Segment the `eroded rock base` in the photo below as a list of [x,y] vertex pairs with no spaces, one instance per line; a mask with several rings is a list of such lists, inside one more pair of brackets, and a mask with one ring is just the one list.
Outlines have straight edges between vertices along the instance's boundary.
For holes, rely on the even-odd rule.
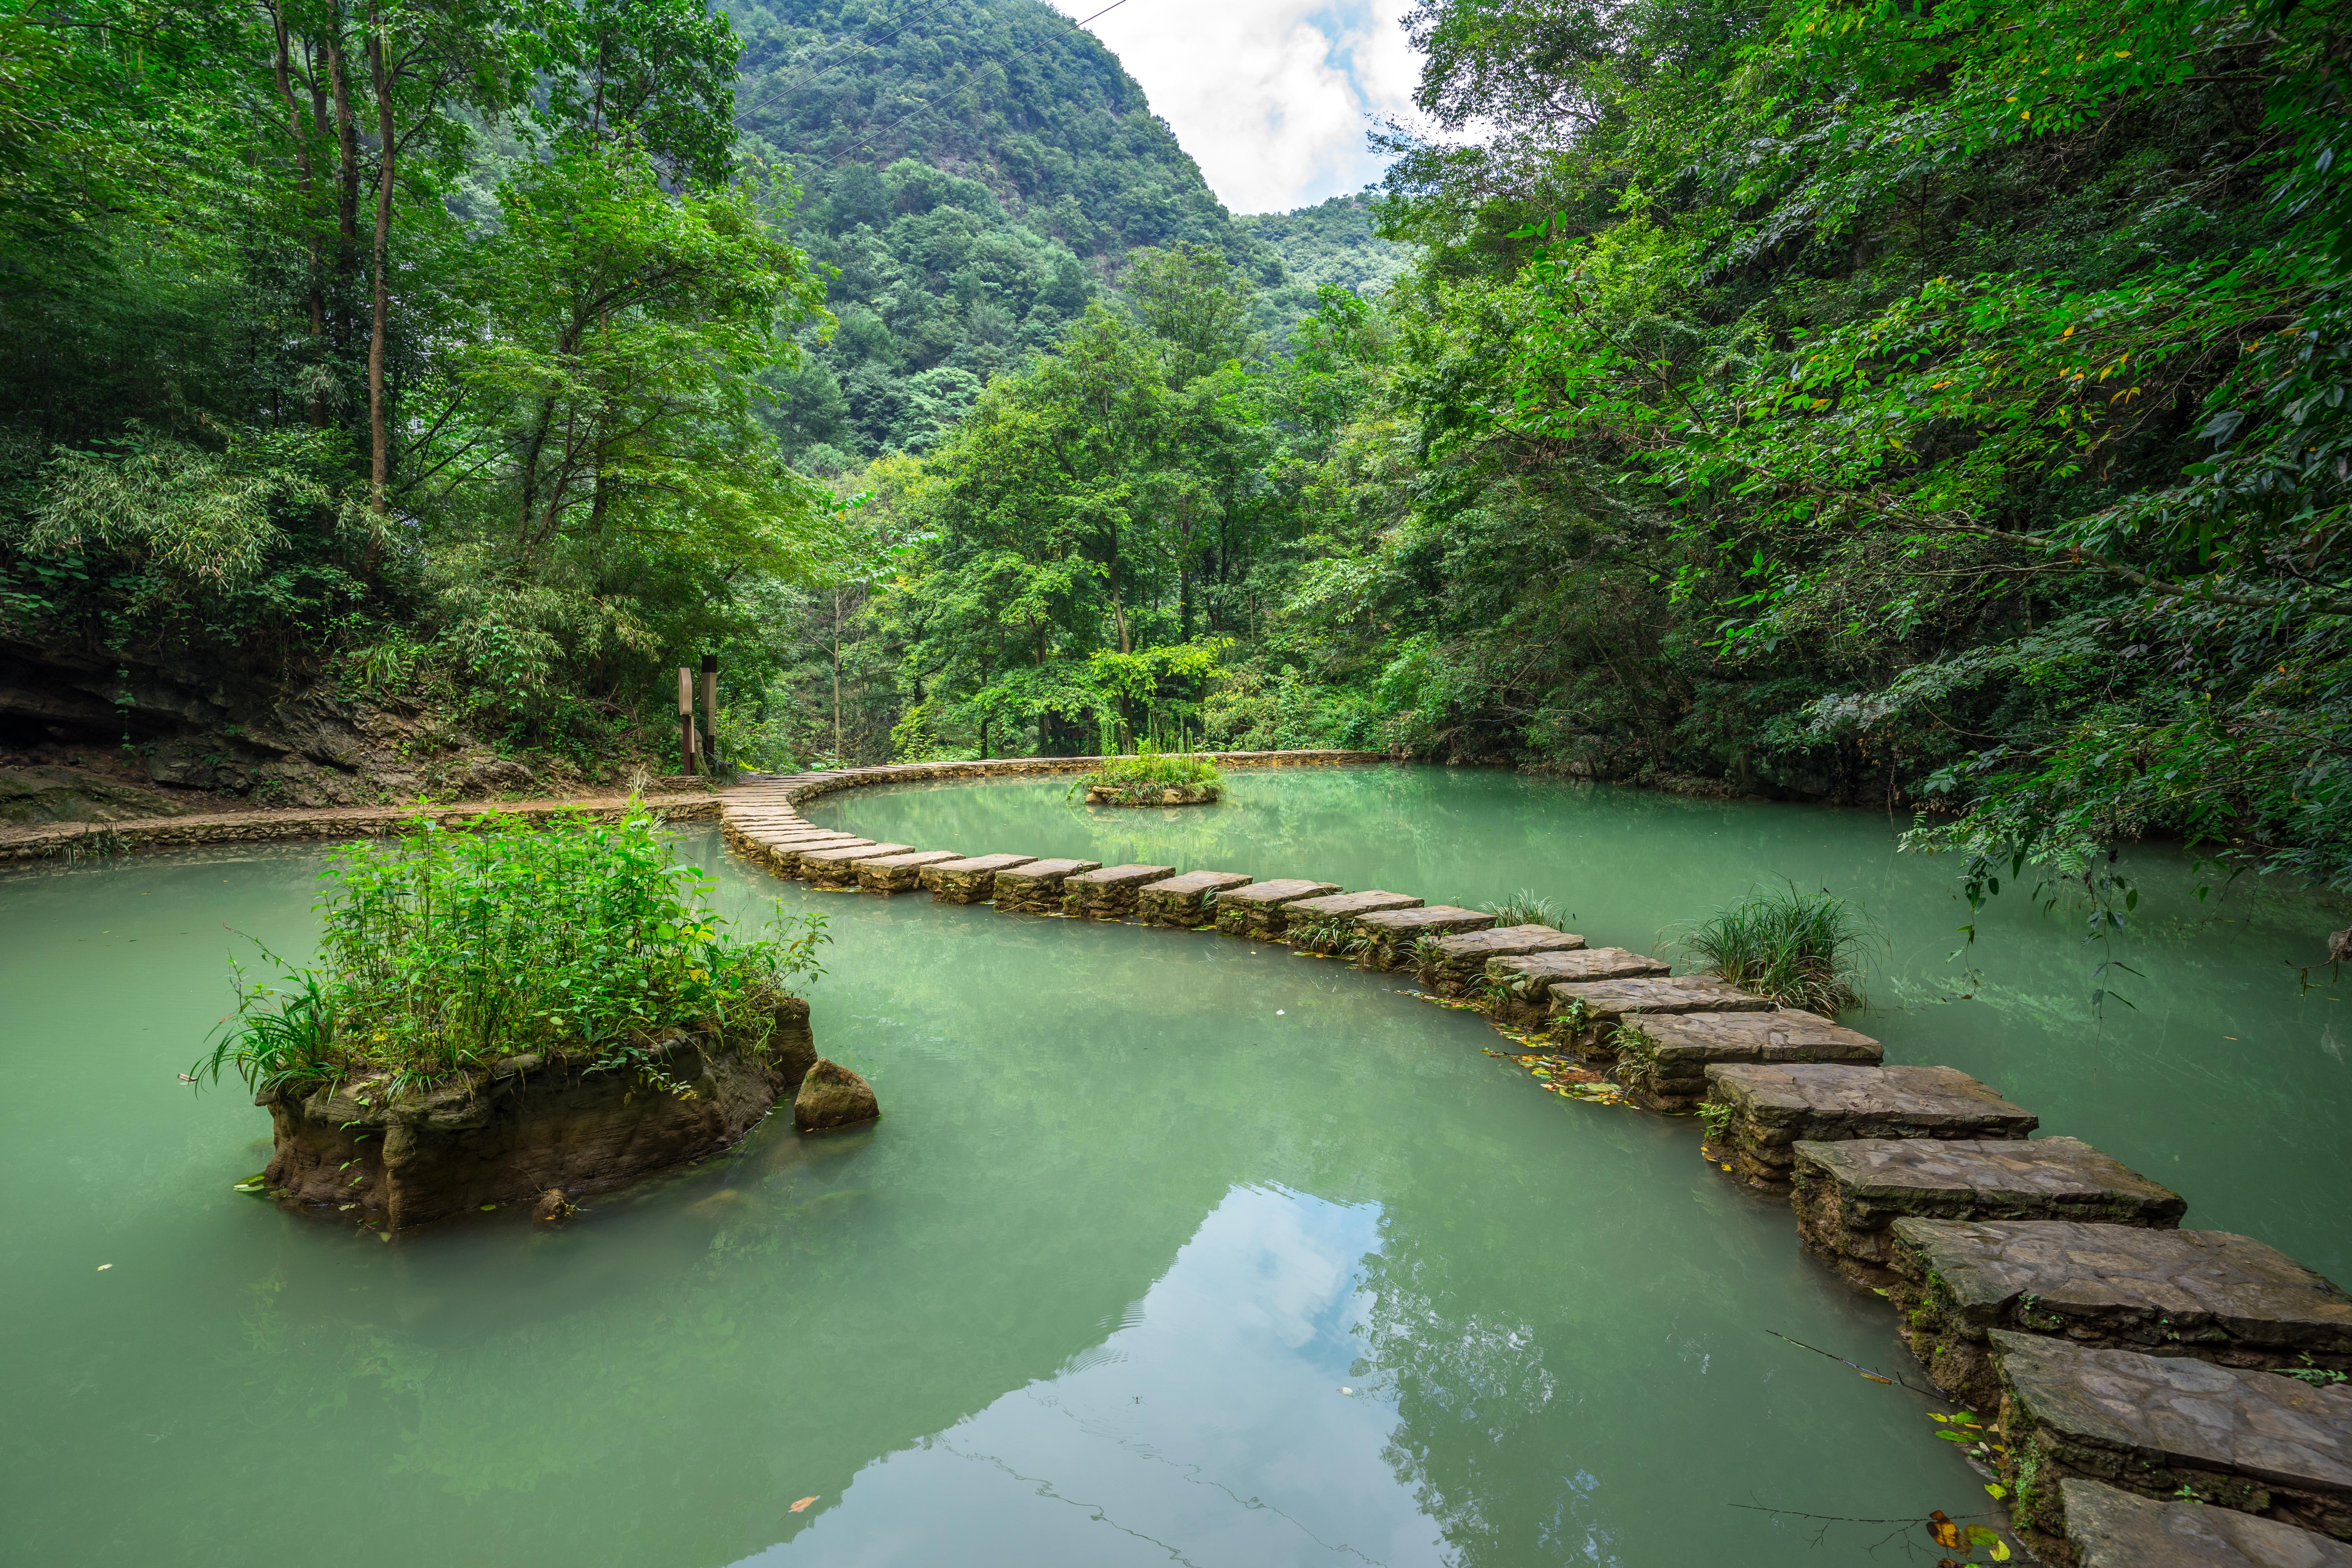
[[276,1145],[264,1186],[284,1207],[400,1231],[486,1205],[536,1202],[551,1190],[572,1198],[620,1186],[656,1170],[708,1156],[732,1146],[798,1086],[815,1060],[805,1001],[778,1000],[758,1037],[730,1041],[689,1034],[674,1035],[626,1067],[598,1072],[579,1062],[511,1058],[484,1080],[456,1085],[419,1098],[386,1101],[381,1082],[361,1079],[304,1096],[264,1095],[257,1100],[272,1112]]

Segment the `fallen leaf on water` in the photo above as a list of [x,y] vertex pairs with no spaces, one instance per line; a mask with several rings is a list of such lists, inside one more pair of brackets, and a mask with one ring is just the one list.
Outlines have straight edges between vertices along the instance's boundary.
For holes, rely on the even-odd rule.
[[97,1271],[105,1271],[110,1269],[114,1266],[110,1264],[98,1266]]
[[818,1496],[809,1496],[799,1500],[791,1504],[789,1510],[795,1513],[803,1511],[819,1500]]

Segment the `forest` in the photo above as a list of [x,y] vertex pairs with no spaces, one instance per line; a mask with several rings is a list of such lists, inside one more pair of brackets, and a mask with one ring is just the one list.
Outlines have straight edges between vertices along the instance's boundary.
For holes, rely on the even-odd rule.
[[[0,22],[0,743],[31,752],[103,738],[161,782],[197,783],[131,671],[218,670],[430,718],[420,746],[478,746],[591,777],[664,744],[664,673],[709,650],[729,673],[722,748],[757,767],[1118,747],[1347,745],[1694,792],[1835,801],[1897,813],[1980,894],[2033,860],[2088,874],[2119,841],[2163,834],[2248,865],[2350,887],[2347,357],[2346,36],[2337,11],[2272,0],[1858,6],[1837,0],[1643,0],[1612,7],[1429,0],[1411,15],[1425,130],[1388,129],[1385,186],[1293,215],[1229,215],[1112,56],[1035,0],[748,0],[719,15],[685,0],[16,4]],[[122,721],[71,719],[67,687]]]

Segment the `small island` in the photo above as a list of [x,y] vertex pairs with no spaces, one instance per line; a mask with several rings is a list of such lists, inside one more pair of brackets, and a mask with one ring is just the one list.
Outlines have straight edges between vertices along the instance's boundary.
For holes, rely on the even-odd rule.
[[1076,781],[1087,805],[1119,806],[1172,806],[1212,804],[1221,799],[1223,772],[1211,757],[1195,753],[1162,753],[1147,745],[1137,755],[1110,757]]
[[320,964],[239,986],[238,1008],[191,1076],[200,1084],[236,1072],[274,1119],[274,1157],[252,1185],[290,1210],[352,1220],[388,1234],[465,1212],[528,1204],[542,1220],[568,1216],[576,1197],[730,1148],[796,1090],[810,1100],[796,1119],[812,1131],[874,1117],[874,1097],[862,1078],[815,1055],[807,1005],[792,985],[817,974],[823,922],[814,915],[749,940],[730,934],[709,904],[710,879],[677,858],[650,814],[635,808],[614,823],[568,816],[539,828],[509,817],[458,831],[422,819],[394,843],[360,843],[339,852],[328,874]]

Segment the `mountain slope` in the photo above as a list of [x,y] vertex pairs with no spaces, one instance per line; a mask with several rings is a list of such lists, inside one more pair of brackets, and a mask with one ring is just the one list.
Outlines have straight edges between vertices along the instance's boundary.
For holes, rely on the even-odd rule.
[[1128,250],[1187,243],[1215,247],[1265,287],[1283,283],[1282,262],[1224,209],[1138,86],[1098,42],[1038,0],[954,0],[928,9],[918,0],[871,8],[855,0],[739,0],[729,12],[744,42],[737,103],[740,130],[803,184],[792,237],[835,269],[829,300],[841,325],[833,342],[777,384],[783,397],[775,421],[792,456],[812,468],[838,468],[885,449],[922,451],[996,371],[1051,342],[1109,281]]

